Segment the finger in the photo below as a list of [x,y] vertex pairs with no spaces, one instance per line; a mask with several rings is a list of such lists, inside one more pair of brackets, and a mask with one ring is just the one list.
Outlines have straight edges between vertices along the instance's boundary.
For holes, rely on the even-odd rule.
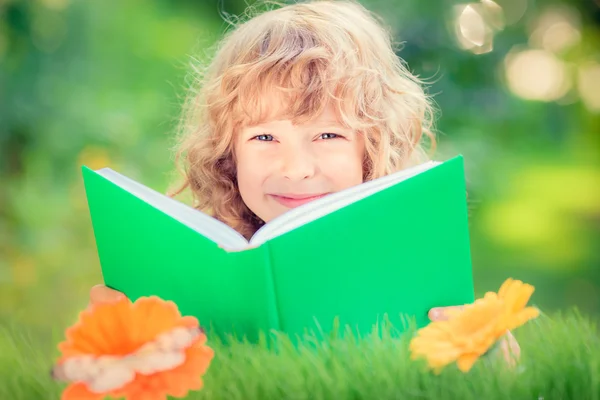
[[429,319],[433,321],[444,321],[449,318],[449,314],[453,312],[462,310],[465,306],[450,306],[446,307],[436,307],[431,309],[428,314]]
[[513,333],[508,332],[501,340],[500,345],[503,355],[504,359],[510,367],[514,367],[519,359],[521,354],[520,347],[518,343],[512,334]]
[[124,296],[124,294],[118,291],[109,288],[104,285],[94,285],[90,291],[90,305],[102,304],[115,302],[121,300]]

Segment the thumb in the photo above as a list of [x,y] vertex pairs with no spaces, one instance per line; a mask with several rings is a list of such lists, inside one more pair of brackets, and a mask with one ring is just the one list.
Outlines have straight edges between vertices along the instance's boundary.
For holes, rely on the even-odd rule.
[[116,290],[109,288],[104,285],[94,285],[90,291],[89,306],[116,302],[124,298],[125,296],[124,294]]
[[431,321],[444,321],[448,319],[455,313],[463,310],[464,306],[450,306],[446,307],[435,307],[430,310],[428,316]]

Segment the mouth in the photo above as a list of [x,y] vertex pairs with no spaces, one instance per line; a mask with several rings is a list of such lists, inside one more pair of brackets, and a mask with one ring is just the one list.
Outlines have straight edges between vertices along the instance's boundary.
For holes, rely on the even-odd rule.
[[285,207],[290,208],[294,208],[313,201],[323,197],[330,193],[323,193],[321,194],[270,194],[269,196],[279,203]]

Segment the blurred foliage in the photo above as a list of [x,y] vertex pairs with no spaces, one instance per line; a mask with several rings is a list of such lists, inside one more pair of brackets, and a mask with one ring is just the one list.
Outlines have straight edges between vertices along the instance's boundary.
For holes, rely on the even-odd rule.
[[[85,307],[90,286],[102,281],[80,173],[82,163],[94,168],[109,166],[162,192],[166,189],[172,169],[171,147],[179,109],[185,91],[190,57],[203,57],[227,27],[222,16],[240,14],[246,6],[245,0],[125,1],[112,3],[76,0],[0,0],[0,319],[41,327],[71,321],[76,312]],[[365,5],[384,17],[400,44],[399,54],[415,72],[432,83],[430,89],[441,112],[437,128],[441,132],[438,158],[464,153],[467,162],[474,270],[478,294],[496,288],[508,275],[525,280],[538,288],[532,300],[545,310],[574,305],[594,315],[600,315],[600,46],[600,6],[598,2],[510,0],[466,4],[437,0],[362,0]],[[528,48],[534,50],[519,64],[516,55]]]

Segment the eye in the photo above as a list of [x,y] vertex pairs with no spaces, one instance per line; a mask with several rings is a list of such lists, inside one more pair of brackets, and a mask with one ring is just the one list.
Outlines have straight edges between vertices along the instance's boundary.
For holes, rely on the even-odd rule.
[[268,134],[263,134],[255,136],[251,139],[255,140],[262,141],[273,141],[273,136]]
[[323,133],[318,137],[321,139],[333,139],[341,137],[340,135],[333,133]]

